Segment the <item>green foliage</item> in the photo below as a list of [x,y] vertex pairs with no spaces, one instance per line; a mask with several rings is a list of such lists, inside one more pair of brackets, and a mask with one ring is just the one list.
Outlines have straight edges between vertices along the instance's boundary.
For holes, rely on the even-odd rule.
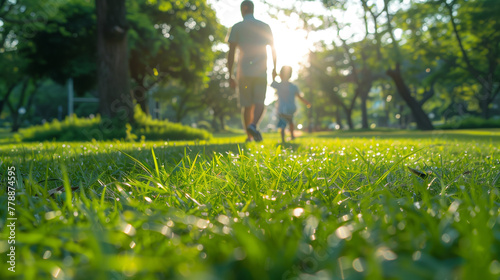
[[457,120],[451,121],[448,123],[437,127],[440,129],[465,129],[488,128],[500,128],[500,119],[485,119],[478,117],[466,117],[468,118],[464,118]]
[[173,78],[179,79],[187,85],[204,78],[214,60],[214,54],[212,50],[212,45],[223,38],[221,25],[216,20],[215,13],[205,0],[195,2],[184,0],[172,2],[163,0],[157,1],[142,0],[127,3],[129,12],[127,18],[131,26],[129,33],[129,44],[131,48],[130,57],[130,64],[131,76],[138,85],[144,88],[148,88],[159,82],[164,83]]
[[[381,134],[385,139],[338,138],[336,134],[319,134],[282,146],[273,139],[258,144],[234,144],[244,137],[220,139],[211,144],[159,142],[129,143],[117,142],[20,144],[0,146],[3,163],[0,167],[0,174],[7,174],[7,167],[15,166],[18,180],[16,202],[16,274],[0,269],[0,278],[39,279],[65,278],[96,279],[285,279],[305,277],[324,279],[497,279],[500,273],[498,258],[500,226],[499,166],[500,162],[499,133],[497,129],[494,137],[479,133],[460,137],[455,133],[409,133],[405,138],[398,132]],[[0,188],[0,204],[7,205],[6,188]],[[7,207],[0,209],[0,224],[6,225]],[[422,178],[409,171],[408,167],[415,169],[429,175]],[[5,241],[10,230],[2,225],[1,235]],[[7,176],[1,176],[0,183],[5,186]],[[61,190],[50,195],[49,191],[62,186]],[[70,194],[71,187],[80,187]],[[7,251],[4,241],[0,248]]]
[[211,138],[211,133],[205,130],[194,128],[177,123],[170,122],[167,120],[154,120],[148,115],[144,114],[138,104],[135,109],[134,117],[135,121],[133,132],[141,137],[144,136],[148,140],[192,140],[201,139],[205,140]]
[[87,91],[94,88],[96,83],[97,48],[96,37],[96,19],[94,3],[82,0],[66,2],[58,8],[58,12],[51,15],[46,21],[44,27],[37,31],[29,41],[19,46],[19,51],[29,62],[26,73],[35,78],[47,77],[59,83],[64,85],[69,77],[73,79],[76,92],[81,95]]
[[34,126],[21,130],[18,136],[21,140],[29,142],[34,141],[89,141],[93,139],[100,140],[124,139],[130,141],[134,141],[138,138],[152,140],[188,140],[211,139],[211,134],[207,131],[186,126],[176,123],[172,123],[168,121],[152,120],[151,117],[144,114],[137,104],[134,115],[135,123],[132,127],[130,124],[123,124],[120,120],[103,119],[99,116],[92,119],[73,117],[68,117],[62,122],[55,120],[42,125]]
[[203,129],[209,131],[213,131],[212,125],[209,122],[205,121],[201,120],[203,121],[198,121],[196,125],[198,128]]
[[89,141],[93,139],[100,140],[118,139],[125,138],[125,132],[118,123],[110,120],[102,120],[100,116],[91,119],[85,118],[79,118],[75,115],[72,117],[67,117],[64,121],[59,121],[56,119],[51,122],[47,122],[42,125],[33,126],[25,129],[21,129],[18,136],[24,141],[49,141],[53,140],[58,141]]

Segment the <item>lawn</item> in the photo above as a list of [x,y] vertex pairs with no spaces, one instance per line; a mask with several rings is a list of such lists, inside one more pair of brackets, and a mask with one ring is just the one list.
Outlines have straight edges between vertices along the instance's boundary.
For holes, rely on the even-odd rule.
[[[290,143],[280,144],[278,134],[265,135],[265,142],[245,144],[241,135],[216,137],[209,142],[78,142],[14,143],[0,145],[0,215],[2,267],[0,274],[1,279],[316,279],[499,279],[500,270],[500,130],[469,130],[465,131],[410,132],[386,131],[306,134]],[[10,167],[17,177],[14,216],[7,211]],[[8,255],[12,251],[10,239],[15,240],[15,273],[9,271]],[[7,225],[16,217],[14,239]]]

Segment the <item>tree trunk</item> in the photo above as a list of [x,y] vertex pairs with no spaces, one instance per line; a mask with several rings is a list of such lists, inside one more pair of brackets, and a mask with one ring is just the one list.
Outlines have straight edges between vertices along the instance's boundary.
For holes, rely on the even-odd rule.
[[137,104],[139,104],[141,109],[146,115],[150,115],[147,96],[147,90],[142,87],[137,87],[132,91],[134,100],[135,100]]
[[354,129],[354,127],[352,119],[352,109],[343,108],[345,109],[346,119],[347,122],[350,130]]
[[404,123],[404,105],[399,105],[399,127],[400,129],[404,129],[405,128]]
[[[313,111],[314,110],[309,109],[308,112],[308,133],[312,133],[314,130]],[[310,104],[315,105],[314,102],[314,96],[311,81],[311,77],[308,77],[309,87],[309,100]],[[310,74],[311,76],[311,73]]]
[[17,132],[21,126],[21,117],[19,112],[24,102],[25,96],[30,80],[28,77],[27,79],[25,79],[24,83],[21,89],[19,100],[17,107],[12,106],[8,100],[6,101],[9,108],[11,112],[12,122],[11,132]]
[[400,95],[404,100],[411,110],[415,120],[417,124],[417,128],[421,130],[431,130],[434,128],[431,121],[416,100],[412,97],[409,89],[405,83],[400,71],[400,67],[398,63],[395,70],[391,69],[386,71],[387,75],[392,78]]
[[488,99],[482,98],[484,99],[479,99],[479,105],[481,112],[481,117],[487,120],[490,116],[490,111],[489,106],[491,102],[490,103]]
[[18,132],[19,128],[20,128],[19,113],[15,113],[13,112],[15,111],[11,112],[12,123],[11,130],[12,133]]
[[211,124],[213,129],[218,132],[219,131],[219,127],[217,123],[217,116],[214,112],[212,120],[212,124]]
[[368,92],[363,92],[360,94],[361,104],[362,122],[362,127],[363,129],[367,129],[369,128],[368,123],[367,103],[368,96]]
[[5,104],[8,102],[9,97],[14,90],[14,89],[17,85],[17,83],[18,82],[14,83],[7,89],[7,91],[4,96],[2,100],[0,100],[0,116],[2,112],[3,111],[4,105]]
[[336,121],[339,128],[340,129],[342,129],[343,128],[341,116],[340,107],[338,104],[336,107]]
[[432,82],[432,83],[429,90],[426,89],[422,98],[418,103],[421,107],[422,106],[431,98],[435,95],[434,84],[434,82]]
[[98,79],[99,105],[99,112],[104,117],[119,118],[120,121],[133,121],[133,104],[129,82],[129,69],[127,43],[127,29],[125,0],[96,0],[97,21]]
[[221,131],[225,131],[225,127],[224,114],[220,114],[219,118],[220,122],[220,129]]

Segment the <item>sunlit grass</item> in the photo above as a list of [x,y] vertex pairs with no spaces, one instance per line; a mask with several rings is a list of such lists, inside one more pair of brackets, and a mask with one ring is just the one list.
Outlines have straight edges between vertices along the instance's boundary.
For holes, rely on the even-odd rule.
[[[243,144],[244,136],[216,138],[210,142],[65,143],[21,144],[0,146],[2,183],[8,166],[15,165],[18,171],[17,212],[17,276],[27,279],[162,279],[179,278],[204,279],[292,279],[314,277],[318,279],[497,279],[500,275],[500,227],[499,223],[500,147],[498,137],[483,131],[473,137],[461,136],[448,132],[441,135],[414,133],[415,140],[386,132],[380,138],[369,134],[363,139],[327,133],[303,137],[282,145],[277,134],[266,134],[264,143]],[[65,185],[80,188],[70,194],[63,191],[52,196],[47,191]],[[3,240],[7,235],[5,206],[0,210]],[[0,240],[0,253],[7,253],[7,243]],[[5,188],[1,188],[1,204],[6,205]],[[422,172],[422,178],[410,172],[408,166]],[[13,276],[5,269],[1,269],[0,277]]]

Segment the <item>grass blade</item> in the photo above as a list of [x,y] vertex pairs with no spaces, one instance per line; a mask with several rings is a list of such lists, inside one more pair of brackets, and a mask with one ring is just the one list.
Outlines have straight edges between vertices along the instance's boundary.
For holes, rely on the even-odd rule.
[[421,149],[415,151],[407,155],[402,158],[387,170],[375,183],[375,185],[377,185],[381,183],[389,174],[391,172],[404,160],[409,157],[424,149],[425,148],[421,148]]

